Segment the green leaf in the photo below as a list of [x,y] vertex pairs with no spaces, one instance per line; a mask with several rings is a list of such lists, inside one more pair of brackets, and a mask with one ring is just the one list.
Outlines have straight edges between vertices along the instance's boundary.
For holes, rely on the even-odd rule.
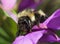
[[6,40],[9,41],[10,38],[6,32],[1,28],[0,29],[0,37],[2,37]]
[[11,39],[12,42],[16,36],[17,29],[17,25],[15,21],[14,23],[14,20],[8,17],[7,18],[6,20],[5,20],[1,26],[4,30],[9,36]]
[[2,37],[0,37],[0,44],[11,44],[11,43],[7,41]]

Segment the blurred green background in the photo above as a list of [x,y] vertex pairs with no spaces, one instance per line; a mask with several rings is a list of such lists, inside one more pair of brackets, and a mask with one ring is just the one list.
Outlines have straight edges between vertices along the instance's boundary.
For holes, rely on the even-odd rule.
[[[12,43],[14,40],[16,36],[17,28],[17,24],[12,18],[8,17],[8,13],[7,15],[0,7],[0,44],[12,44]],[[44,11],[45,12],[47,16],[49,16],[56,10],[60,8],[60,0],[44,0],[42,4],[36,8],[39,10],[40,9]],[[60,43],[49,43],[52,44],[60,44]],[[60,35],[60,31],[58,31],[57,34]],[[15,11],[17,14],[18,9],[17,11],[17,7]],[[17,2],[18,2],[18,1],[17,0]]]
[[17,25],[15,21],[11,18],[7,16],[7,13],[6,15],[2,9],[0,9],[0,44],[11,44],[12,42],[15,38],[17,29]]

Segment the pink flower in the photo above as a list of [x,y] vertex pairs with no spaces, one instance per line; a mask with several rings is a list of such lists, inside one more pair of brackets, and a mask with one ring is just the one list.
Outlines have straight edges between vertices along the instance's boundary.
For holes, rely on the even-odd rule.
[[41,23],[41,26],[39,23],[39,28],[36,24],[32,29],[34,30],[38,30],[37,31],[30,33],[26,34],[28,35],[22,36],[17,37],[13,43],[14,44],[37,44],[39,42],[37,41],[42,42],[52,42],[50,43],[55,42],[60,42],[60,39],[55,32],[58,30],[60,30],[60,9],[59,9],[53,13],[45,22]]

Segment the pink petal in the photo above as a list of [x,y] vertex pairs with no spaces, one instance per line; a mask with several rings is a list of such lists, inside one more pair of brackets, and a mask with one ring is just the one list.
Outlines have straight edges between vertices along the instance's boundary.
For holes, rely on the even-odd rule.
[[17,44],[18,41],[19,43],[19,39],[20,40],[25,36],[21,36],[17,37],[13,43],[13,44]]
[[14,44],[33,44],[33,43],[29,38],[22,36],[18,36],[20,37],[17,37],[13,43]]
[[47,34],[43,36],[40,40],[40,42],[50,42],[51,43],[56,42],[60,42],[60,38],[55,34],[54,36],[51,34],[47,35]]
[[53,13],[43,24],[46,24],[48,28],[50,28],[56,30],[60,30],[60,9],[59,9]]
[[44,30],[41,31],[33,32],[29,34],[26,35],[25,37],[26,37],[33,41],[34,44],[36,44],[41,37],[42,37],[45,32],[46,34],[46,31]]
[[2,6],[3,9],[6,10],[11,10],[14,6],[17,0],[1,0]]
[[43,35],[46,31],[44,30],[40,31],[34,32],[28,34],[24,36],[21,36],[17,37],[13,43],[14,44],[36,44],[38,41]]
[[17,37],[15,41],[14,40],[13,44],[33,44],[31,40],[23,36],[18,36],[20,37]]

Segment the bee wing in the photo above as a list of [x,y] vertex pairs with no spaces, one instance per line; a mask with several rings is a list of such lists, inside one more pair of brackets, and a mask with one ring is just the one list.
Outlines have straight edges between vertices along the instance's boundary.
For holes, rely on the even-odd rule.
[[59,9],[53,13],[43,24],[46,24],[48,28],[54,29],[55,30],[59,30],[60,28],[60,9]]

